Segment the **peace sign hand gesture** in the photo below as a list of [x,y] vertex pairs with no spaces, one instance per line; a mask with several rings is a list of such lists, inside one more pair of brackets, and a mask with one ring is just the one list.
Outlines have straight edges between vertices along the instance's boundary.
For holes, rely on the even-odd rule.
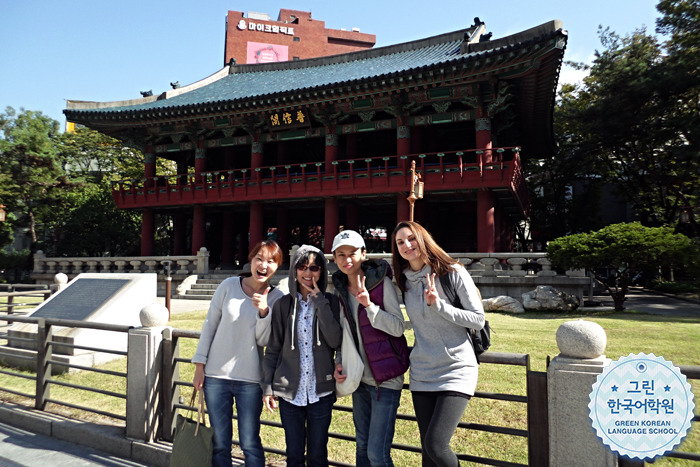
[[268,286],[265,291],[261,294],[255,292],[252,296],[252,300],[253,304],[259,311],[259,315],[264,318],[268,314],[269,310],[267,300],[268,293],[272,289]]
[[428,306],[432,306],[439,298],[437,290],[435,286],[435,273],[430,274],[426,274],[427,283],[427,287],[425,291],[425,299]]
[[370,297],[369,293],[365,287],[365,277],[360,277],[358,274],[357,279],[357,292],[355,296],[357,300],[362,306],[367,307],[371,305]]
[[301,282],[298,283],[311,294],[312,298],[318,295],[321,291],[318,286],[317,281],[315,277],[312,277],[312,282],[313,286],[312,288]]

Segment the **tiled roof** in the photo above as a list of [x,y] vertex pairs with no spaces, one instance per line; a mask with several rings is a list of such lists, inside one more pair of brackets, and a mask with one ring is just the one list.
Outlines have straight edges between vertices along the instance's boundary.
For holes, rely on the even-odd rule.
[[221,78],[211,80],[206,85],[164,93],[158,97],[111,103],[70,103],[65,113],[71,118],[112,115],[137,114],[143,111],[172,110],[216,103],[248,101],[267,96],[283,95],[294,92],[324,89],[400,75],[450,63],[473,60],[487,55],[498,54],[534,42],[550,38],[556,34],[564,35],[559,21],[553,21],[527,31],[501,39],[473,44],[462,54],[460,48],[468,29],[403,44],[340,55],[306,60],[256,65],[235,65],[231,67],[230,74],[220,73]]

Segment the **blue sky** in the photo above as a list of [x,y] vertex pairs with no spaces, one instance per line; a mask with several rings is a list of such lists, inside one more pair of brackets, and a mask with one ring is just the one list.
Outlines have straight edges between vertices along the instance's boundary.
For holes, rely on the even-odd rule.
[[[598,24],[624,35],[644,26],[652,33],[658,13],[655,8],[657,0],[590,0],[586,1],[558,0],[492,0],[488,2],[468,0],[419,1],[415,0],[358,0],[343,3],[329,0],[245,1],[202,0],[121,0],[117,1],[89,0],[42,1],[38,0],[0,0],[0,111],[7,106],[41,111],[64,125],[65,100],[108,101],[139,98],[139,91],[152,89],[155,94],[170,89],[169,82],[178,81],[183,85],[198,81],[223,67],[224,29],[227,10],[264,12],[276,19],[280,8],[310,11],[313,19],[325,21],[326,27],[336,29],[358,27],[363,32],[377,35],[377,46],[390,45],[466,28],[477,15],[496,39],[560,18],[569,35],[565,60],[590,63],[596,49],[601,48],[597,33]],[[564,68],[560,82],[573,82],[581,77],[571,69]]]

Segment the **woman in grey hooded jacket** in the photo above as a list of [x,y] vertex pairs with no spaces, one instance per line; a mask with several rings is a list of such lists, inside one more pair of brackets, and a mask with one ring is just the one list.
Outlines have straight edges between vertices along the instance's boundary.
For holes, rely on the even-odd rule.
[[[392,235],[393,264],[397,275],[397,283],[404,296],[405,307],[414,331],[414,347],[410,355],[410,388],[421,439],[423,467],[434,466],[459,466],[459,460],[449,446],[450,440],[475,390],[478,376],[478,363],[468,335],[468,328],[478,330],[483,328],[485,321],[483,306],[479,293],[470,275],[460,263],[449,256],[434,240],[428,231],[418,223],[406,221],[398,224]],[[460,302],[459,307],[455,306],[448,300],[439,278],[444,276],[444,280],[449,280]]]
[[322,252],[313,246],[304,245],[297,250],[291,262],[289,276],[289,293],[276,302],[272,310],[271,331],[263,363],[263,402],[271,412],[278,406],[275,398],[279,398],[280,417],[285,433],[287,466],[304,466],[304,451],[308,444],[308,466],[328,466],[327,444],[333,404],[335,400],[334,358],[335,350],[340,348],[342,340],[342,330],[339,320],[339,303],[336,296],[325,292],[328,280],[327,261]]

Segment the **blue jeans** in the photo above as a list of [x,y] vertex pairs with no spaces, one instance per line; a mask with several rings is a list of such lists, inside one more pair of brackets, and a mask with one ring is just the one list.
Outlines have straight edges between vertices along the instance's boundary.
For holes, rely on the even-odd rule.
[[[304,406],[297,406],[279,398],[279,406],[281,421],[285,432],[287,467],[300,467],[306,465],[313,467],[328,466],[328,453],[327,449],[328,435],[332,414],[332,408],[336,398],[334,393],[321,398],[318,402]],[[308,454],[308,465],[304,461],[304,454],[306,446]]]
[[356,465],[376,467],[383,466],[394,466],[390,453],[394,434],[397,411],[400,403],[401,390],[397,390],[382,388],[378,391],[376,387],[361,382],[358,388],[352,395],[353,407],[353,418],[356,434]]
[[204,394],[210,421],[214,429],[213,444],[212,467],[231,466],[231,458],[233,403],[235,398],[238,423],[238,429],[241,447],[244,453],[246,467],[265,467],[265,457],[260,436],[260,417],[262,410],[262,391],[259,384],[218,378],[206,377],[204,383]]

